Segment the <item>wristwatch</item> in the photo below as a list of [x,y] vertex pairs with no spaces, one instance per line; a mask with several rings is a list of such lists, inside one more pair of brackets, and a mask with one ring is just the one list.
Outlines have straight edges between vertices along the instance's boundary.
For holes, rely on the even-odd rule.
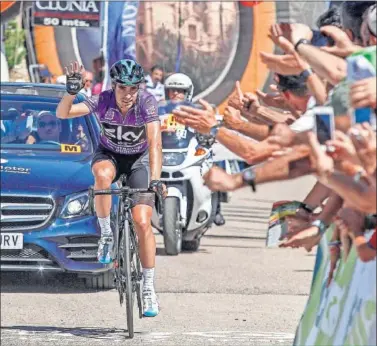
[[310,224],[313,226],[318,227],[320,234],[323,235],[326,231],[328,227],[322,220],[318,220],[318,219],[314,221]]
[[305,203],[300,203],[299,209],[302,209],[306,211],[307,213],[312,214],[315,208],[314,208],[309,205]]
[[307,81],[309,77],[309,76],[313,75],[313,70],[310,68],[309,68],[305,70],[300,74],[300,78],[301,76],[304,80],[304,82],[308,82]]
[[210,135],[214,138],[216,138],[217,134],[219,130],[222,125],[222,122],[218,122],[218,123],[210,128]]
[[253,192],[256,192],[256,185],[255,180],[256,176],[255,172],[253,168],[249,168],[244,171],[243,171],[242,175],[243,181],[247,184],[252,187]]
[[294,48],[296,52],[297,51],[299,46],[299,45],[304,44],[311,44],[309,43],[311,42],[306,39],[301,39],[295,44]]

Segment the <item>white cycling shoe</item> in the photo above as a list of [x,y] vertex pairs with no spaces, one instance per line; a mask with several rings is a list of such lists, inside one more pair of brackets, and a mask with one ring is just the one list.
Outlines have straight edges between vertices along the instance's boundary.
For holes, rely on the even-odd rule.
[[113,260],[113,250],[114,240],[112,234],[108,234],[110,235],[102,236],[100,239],[98,243],[99,244],[97,254],[97,258],[100,263],[107,264],[111,263]]
[[159,311],[159,305],[157,299],[156,293],[154,291],[146,290],[148,291],[143,291],[142,297],[143,301],[143,316],[148,317],[154,317],[158,315]]

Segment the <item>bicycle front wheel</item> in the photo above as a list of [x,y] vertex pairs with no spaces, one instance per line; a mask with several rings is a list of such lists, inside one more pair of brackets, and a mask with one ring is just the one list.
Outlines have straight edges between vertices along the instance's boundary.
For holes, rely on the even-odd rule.
[[124,257],[125,282],[126,287],[125,290],[126,305],[127,315],[127,326],[130,339],[134,337],[134,333],[133,306],[134,300],[132,280],[131,260],[130,241],[130,227],[129,222],[126,218],[124,225],[123,242],[124,246],[123,248],[124,254],[123,259]]

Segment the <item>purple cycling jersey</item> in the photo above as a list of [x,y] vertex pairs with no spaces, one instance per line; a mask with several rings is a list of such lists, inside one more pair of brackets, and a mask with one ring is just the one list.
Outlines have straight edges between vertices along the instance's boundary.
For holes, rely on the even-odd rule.
[[128,112],[126,116],[123,117],[117,106],[115,98],[115,94],[113,90],[106,90],[100,94],[89,98],[84,102],[88,107],[92,113],[95,113],[101,125],[101,132],[100,141],[101,145],[111,151],[119,154],[130,155],[142,153],[146,151],[148,147],[146,124],[152,122],[159,120],[157,103],[153,95],[144,90],[140,90],[136,104]]

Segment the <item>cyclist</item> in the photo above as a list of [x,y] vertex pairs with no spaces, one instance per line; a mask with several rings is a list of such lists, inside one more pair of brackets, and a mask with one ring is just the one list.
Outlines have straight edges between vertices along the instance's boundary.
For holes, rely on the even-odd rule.
[[[109,189],[112,183],[119,179],[121,174],[126,174],[128,183],[131,188],[150,188],[164,196],[166,189],[160,180],[162,161],[162,154],[160,125],[155,97],[140,87],[144,80],[144,73],[142,68],[135,60],[125,59],[117,62],[110,69],[112,88],[89,98],[79,104],[73,104],[76,94],[81,90],[84,83],[85,69],[76,62],[71,65],[71,72],[66,66],[67,82],[66,86],[68,94],[63,97],[57,108],[57,117],[64,119],[83,116],[91,112],[96,114],[102,128],[98,147],[92,159],[92,170],[95,180],[94,189]],[[144,315],[148,317],[154,317],[160,312],[154,287],[154,273],[156,248],[154,235],[152,231],[151,220],[154,203],[154,194],[139,194],[134,196],[135,204],[132,210],[133,219],[139,240],[141,262],[143,269],[143,305]],[[95,207],[101,230],[98,252],[98,260],[102,263],[110,263],[112,258],[113,234],[110,223],[111,195],[95,196]]]

